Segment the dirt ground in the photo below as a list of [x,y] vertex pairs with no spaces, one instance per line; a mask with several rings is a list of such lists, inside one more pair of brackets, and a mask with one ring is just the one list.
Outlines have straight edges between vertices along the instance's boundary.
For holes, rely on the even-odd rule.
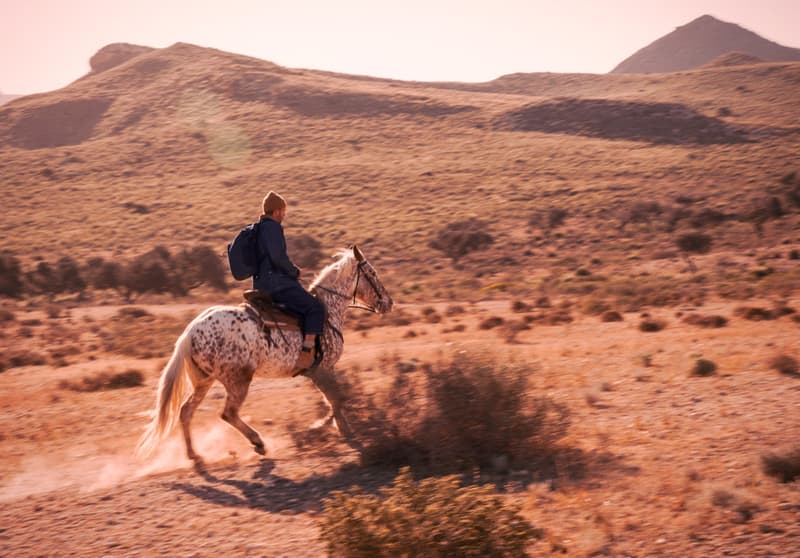
[[[670,308],[650,313],[668,323],[664,330],[650,333],[639,331],[640,314],[625,314],[622,322],[603,323],[596,317],[580,316],[571,324],[553,326],[535,325],[510,342],[498,331],[478,328],[487,316],[513,317],[509,300],[464,303],[465,312],[434,323],[420,321],[402,326],[385,325],[346,333],[346,351],[338,368],[341,374],[357,374],[377,390],[387,378],[379,362],[387,357],[418,363],[432,362],[460,350],[474,350],[531,364],[531,395],[546,395],[570,407],[573,423],[563,444],[582,456],[583,472],[535,480],[527,470],[492,479],[504,488],[504,497],[521,505],[525,516],[547,534],[530,548],[531,555],[608,556],[797,556],[800,545],[800,484],[781,484],[761,470],[761,455],[796,445],[800,428],[800,379],[770,369],[769,360],[777,354],[797,355],[798,323],[789,317],[756,322],[733,316],[733,304],[712,302],[701,308]],[[210,465],[203,475],[192,470],[177,436],[167,439],[153,459],[141,463],[132,454],[151,408],[164,356],[142,360],[102,354],[89,361],[78,355],[65,367],[31,366],[11,368],[0,374],[0,556],[326,556],[318,527],[324,498],[333,491],[358,486],[370,491],[390,483],[395,471],[359,466],[358,454],[334,434],[298,448],[291,433],[304,431],[326,413],[318,393],[306,378],[254,381],[242,415],[262,434],[269,449],[266,459],[254,454],[245,439],[221,420],[223,389],[217,384],[198,411],[192,426],[197,447]],[[143,371],[146,380],[141,387],[91,392],[68,390],[63,384],[109,369]],[[728,326],[709,330],[683,323],[677,312],[728,316]],[[697,358],[711,359],[719,368],[710,378],[689,375]],[[182,317],[203,305],[160,306],[160,312]],[[70,316],[111,314],[114,307],[74,309]],[[25,345],[38,339],[15,337],[15,325],[4,325],[4,337]],[[403,309],[413,316],[421,308],[410,305]]]

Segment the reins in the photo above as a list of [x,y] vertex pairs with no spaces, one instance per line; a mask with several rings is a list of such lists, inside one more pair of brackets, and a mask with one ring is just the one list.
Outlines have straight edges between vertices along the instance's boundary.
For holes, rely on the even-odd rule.
[[[348,308],[353,308],[365,310],[374,313],[378,313],[378,310],[373,306],[362,304],[357,301],[357,297],[358,287],[362,273],[362,267],[366,262],[360,262],[357,266],[356,285],[351,296],[320,285],[313,286],[312,292],[318,289],[323,290],[344,299],[353,299],[349,305]],[[381,297],[377,287],[372,279],[366,274],[366,278],[374,292],[379,298]]]

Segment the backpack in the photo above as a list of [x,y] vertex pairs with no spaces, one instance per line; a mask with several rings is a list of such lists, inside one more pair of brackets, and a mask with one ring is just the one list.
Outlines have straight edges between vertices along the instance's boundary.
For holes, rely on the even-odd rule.
[[228,246],[227,249],[229,266],[232,274],[236,280],[243,280],[252,276],[257,278],[259,269],[258,242],[259,223],[257,222],[249,225],[242,229]]

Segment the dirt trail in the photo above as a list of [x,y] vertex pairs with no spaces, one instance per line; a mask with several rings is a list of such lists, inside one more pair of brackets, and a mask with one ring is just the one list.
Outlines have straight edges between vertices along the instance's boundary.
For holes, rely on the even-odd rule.
[[[606,548],[613,555],[661,556],[758,555],[793,556],[800,540],[800,485],[777,483],[760,470],[760,456],[795,441],[800,430],[800,381],[768,369],[770,356],[795,350],[798,326],[788,318],[754,323],[733,317],[727,328],[702,329],[679,322],[674,309],[652,312],[669,323],[657,334],[638,331],[639,315],[627,314],[623,322],[607,323],[585,316],[570,325],[535,326],[509,345],[498,332],[477,327],[489,314],[511,317],[508,300],[468,307],[465,313],[439,322],[348,332],[340,374],[358,373],[368,387],[381,389],[388,377],[380,362],[388,356],[419,363],[432,362],[456,350],[474,350],[531,363],[533,393],[546,395],[568,405],[574,417],[566,443],[586,457],[586,476],[561,481],[510,485],[507,497],[518,501],[534,524],[547,530],[549,541],[567,548],[571,556],[586,556]],[[0,456],[0,555],[175,556],[322,556],[326,550],[318,535],[322,500],[333,491],[357,485],[371,491],[391,481],[392,471],[359,467],[357,454],[333,434],[298,449],[291,432],[303,432],[326,412],[319,396],[306,379],[255,380],[242,412],[268,443],[267,459],[255,455],[243,438],[220,419],[223,389],[215,385],[198,411],[193,426],[194,440],[210,467],[204,476],[192,470],[177,436],[166,441],[152,460],[139,463],[131,453],[153,403],[161,359],[107,359],[61,367],[17,367],[0,374],[0,427],[4,450]],[[136,366],[146,374],[144,387],[84,394],[59,388],[59,381],[110,367]],[[752,505],[755,516],[744,522],[736,510],[712,503],[720,491]],[[718,375],[708,378],[689,377],[688,372],[696,358],[709,358],[719,365]],[[732,316],[730,304],[711,304],[701,311]],[[533,548],[533,555],[550,555],[549,542]],[[453,323],[465,324],[465,331],[443,333]]]

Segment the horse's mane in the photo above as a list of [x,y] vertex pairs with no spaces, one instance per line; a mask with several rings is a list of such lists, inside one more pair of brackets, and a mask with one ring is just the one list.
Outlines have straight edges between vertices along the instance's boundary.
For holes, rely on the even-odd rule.
[[341,249],[334,255],[335,261],[323,268],[315,277],[309,289],[313,289],[315,287],[331,274],[335,274],[335,279],[338,280],[343,273],[349,274],[355,264],[356,260],[353,250],[349,249]]

